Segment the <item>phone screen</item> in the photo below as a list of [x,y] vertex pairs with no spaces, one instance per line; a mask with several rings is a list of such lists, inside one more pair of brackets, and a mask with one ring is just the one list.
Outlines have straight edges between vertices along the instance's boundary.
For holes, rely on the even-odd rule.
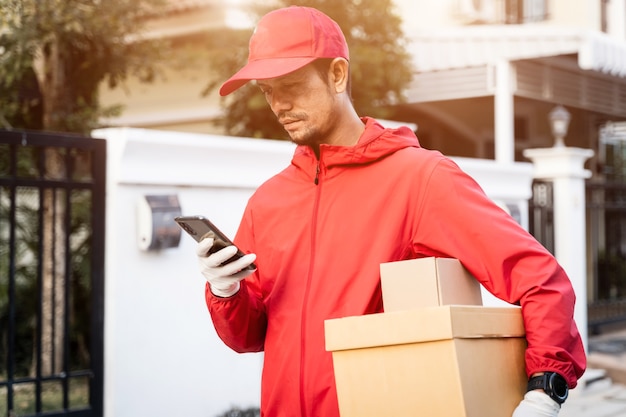
[[[175,218],[175,220],[180,227],[198,242],[205,238],[210,237],[214,239],[214,243],[209,252],[210,254],[218,251],[228,246],[234,245],[234,243],[209,220],[205,216],[180,216]],[[237,248],[237,253],[222,264],[226,264],[240,258],[245,255],[245,254]],[[251,264],[246,269],[256,270],[256,264]]]

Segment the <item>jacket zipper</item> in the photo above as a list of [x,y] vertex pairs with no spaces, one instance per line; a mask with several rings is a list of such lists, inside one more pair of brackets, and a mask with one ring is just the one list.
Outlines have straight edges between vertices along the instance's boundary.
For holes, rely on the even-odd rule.
[[[306,345],[305,341],[307,328],[306,325],[310,288],[312,279],[315,254],[314,250],[316,241],[317,217],[319,206],[321,187],[317,187],[312,215],[311,228],[311,248],[312,248],[304,295],[303,300],[301,318],[301,336],[300,375],[300,399],[301,417],[307,417],[307,413],[305,389],[305,372],[304,368],[306,353]],[[314,182],[316,186],[320,184],[320,175],[321,153],[317,163],[315,178]]]
[[316,167],[316,172],[314,181],[315,185],[319,185],[319,181],[320,167],[320,161],[318,160]]

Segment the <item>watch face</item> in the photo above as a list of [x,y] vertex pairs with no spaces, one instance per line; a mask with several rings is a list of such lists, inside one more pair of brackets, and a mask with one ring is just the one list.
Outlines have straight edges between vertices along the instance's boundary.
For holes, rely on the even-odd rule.
[[557,397],[554,398],[557,402],[562,403],[567,398],[568,394],[568,387],[566,382],[564,378],[560,375],[556,373],[552,373],[549,378],[549,386],[553,395]]

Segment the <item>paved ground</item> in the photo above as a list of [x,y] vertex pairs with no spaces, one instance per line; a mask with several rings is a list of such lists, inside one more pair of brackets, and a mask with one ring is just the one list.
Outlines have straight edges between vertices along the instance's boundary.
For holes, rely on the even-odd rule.
[[570,397],[562,407],[559,417],[626,417],[626,328],[597,336],[590,336],[589,340],[588,369],[578,387],[570,393]]
[[563,406],[561,411],[558,417],[626,417],[626,386],[614,383],[608,378],[603,381],[598,381],[583,389],[579,388],[573,391],[570,397]]

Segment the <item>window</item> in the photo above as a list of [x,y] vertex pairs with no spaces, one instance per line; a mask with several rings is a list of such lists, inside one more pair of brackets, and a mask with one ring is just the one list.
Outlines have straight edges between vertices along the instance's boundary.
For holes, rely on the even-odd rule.
[[599,161],[602,167],[601,173],[605,176],[605,180],[622,183],[626,184],[626,122],[610,122],[601,127],[600,132],[600,138]]
[[471,24],[518,24],[527,23],[545,20],[548,14],[547,0],[458,0],[458,10],[463,17]]
[[548,14],[547,5],[547,0],[506,0],[505,4],[506,16],[506,24],[518,24],[536,22],[545,20]]
[[608,12],[610,0],[601,0],[601,31],[607,33],[609,29],[608,18],[609,10]]

